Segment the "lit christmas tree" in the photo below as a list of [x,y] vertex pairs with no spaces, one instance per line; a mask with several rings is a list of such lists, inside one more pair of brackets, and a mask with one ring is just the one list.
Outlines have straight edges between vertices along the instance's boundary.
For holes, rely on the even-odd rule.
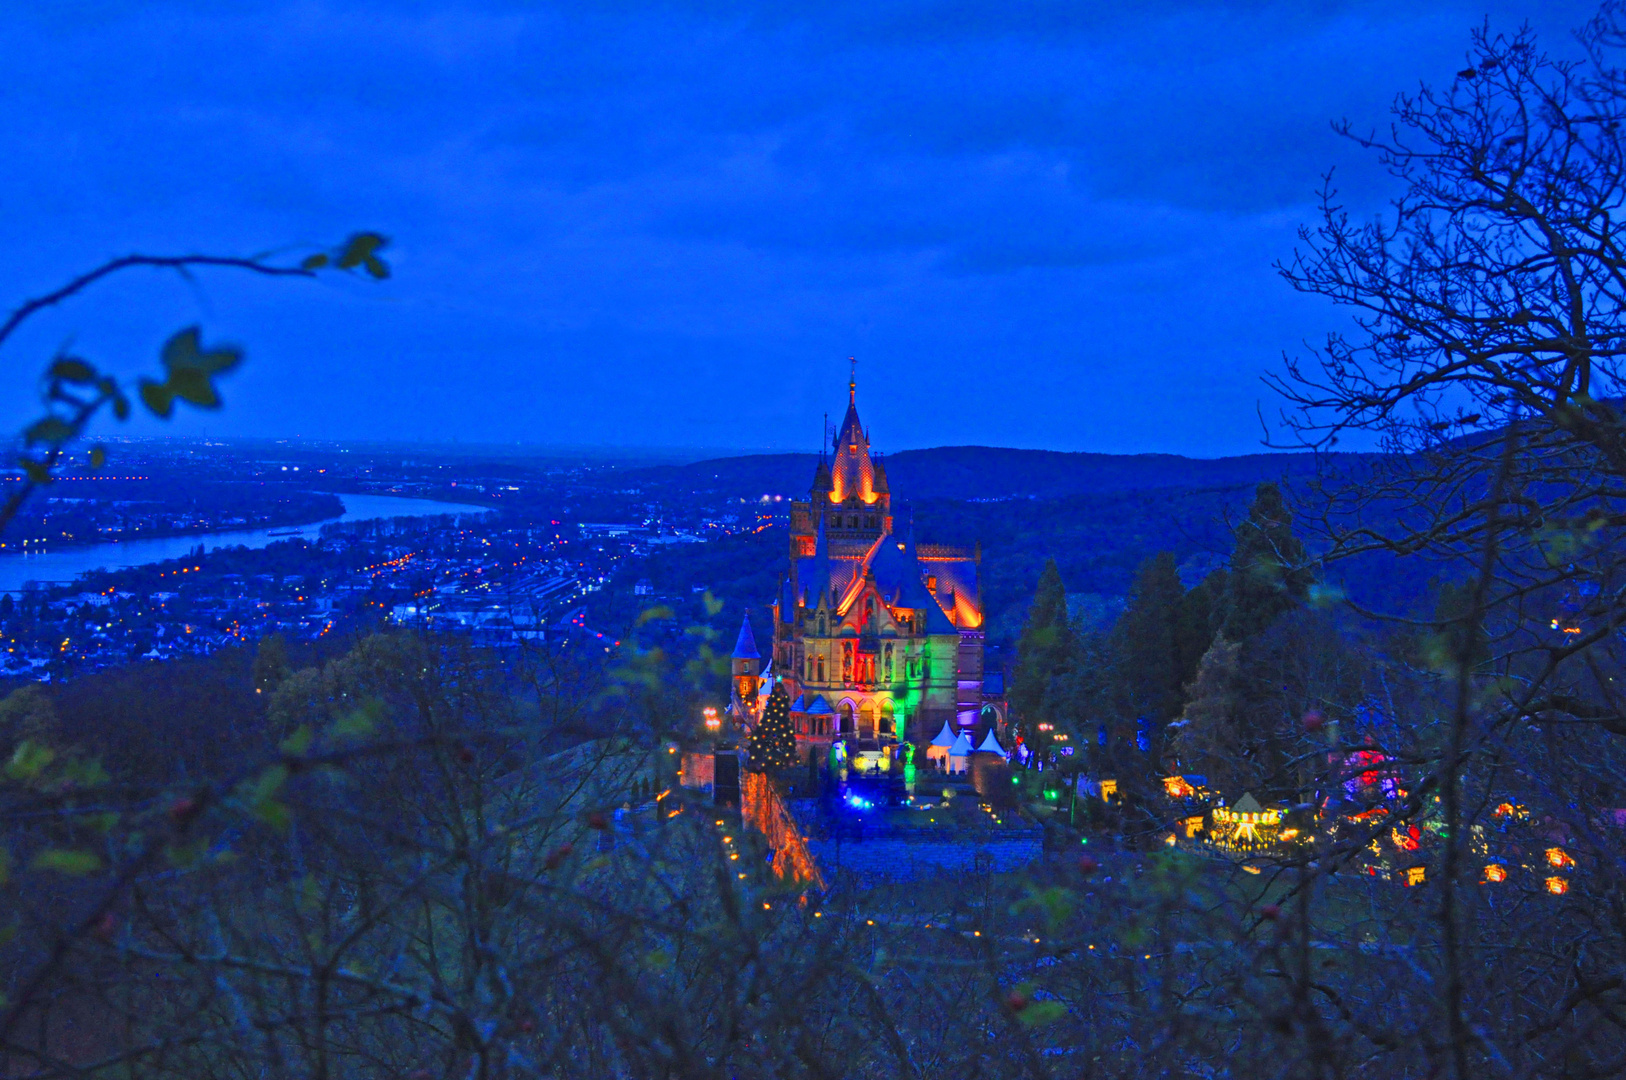
[[782,682],[776,682],[765,706],[762,717],[751,733],[749,741],[749,768],[761,771],[770,771],[788,768],[798,764],[794,731],[790,718],[790,700]]

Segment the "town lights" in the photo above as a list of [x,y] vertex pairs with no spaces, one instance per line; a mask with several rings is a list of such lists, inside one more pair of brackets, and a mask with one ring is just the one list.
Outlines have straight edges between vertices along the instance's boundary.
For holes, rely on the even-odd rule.
[[703,708],[703,714],[705,726],[709,732],[716,733],[720,731],[721,725],[721,721],[717,707],[713,706],[708,706]]

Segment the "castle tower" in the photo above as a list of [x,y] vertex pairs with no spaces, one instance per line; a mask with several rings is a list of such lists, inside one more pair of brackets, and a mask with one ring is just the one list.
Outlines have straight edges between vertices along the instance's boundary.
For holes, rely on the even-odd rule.
[[755,711],[761,680],[759,672],[761,658],[756,645],[747,612],[742,619],[742,625],[731,658],[731,666],[735,698],[749,710]]
[[849,378],[849,405],[830,445],[819,456],[807,500],[792,502],[788,568],[774,604],[773,670],[795,697],[791,715],[799,739],[823,743],[839,738],[855,739],[849,750],[886,756],[901,742],[915,743],[918,752],[946,723],[955,731],[971,730],[994,703],[984,694],[980,550],[916,542],[911,525],[895,535],[889,483],[856,409],[856,378]]

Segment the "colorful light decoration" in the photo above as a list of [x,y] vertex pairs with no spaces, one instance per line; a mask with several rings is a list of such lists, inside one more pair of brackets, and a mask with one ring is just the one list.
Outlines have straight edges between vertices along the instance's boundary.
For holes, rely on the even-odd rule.
[[1426,875],[1426,868],[1423,866],[1412,866],[1405,869],[1405,880],[1404,882],[1407,887],[1412,887],[1420,885],[1424,883]]
[[1573,858],[1559,846],[1546,849],[1545,856],[1549,865],[1557,869],[1571,869],[1575,864]]
[[1546,890],[1551,894],[1556,895],[1562,895],[1566,893],[1568,889],[1568,883],[1564,878],[1556,877],[1548,877],[1545,881]]
[[1193,797],[1196,793],[1195,788],[1181,776],[1170,776],[1164,778],[1163,782],[1166,793],[1171,799],[1187,799]]
[[1490,863],[1485,866],[1484,871],[1484,880],[1488,883],[1500,883],[1506,880],[1507,874],[1507,870],[1503,865],[1495,863]]
[[704,723],[708,732],[715,733],[719,732],[721,727],[721,721],[717,707],[712,706],[706,706],[703,710]]

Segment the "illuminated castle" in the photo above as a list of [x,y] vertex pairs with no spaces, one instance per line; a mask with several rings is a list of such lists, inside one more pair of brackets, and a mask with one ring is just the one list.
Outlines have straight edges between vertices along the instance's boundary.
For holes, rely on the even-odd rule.
[[1001,722],[1001,703],[983,692],[984,615],[979,582],[980,551],[916,542],[910,522],[895,526],[885,468],[871,453],[869,440],[856,411],[856,386],[851,381],[847,411],[833,442],[833,460],[821,452],[808,500],[791,502],[789,565],[775,608],[772,670],[793,696],[792,717],[800,743],[827,743],[845,734],[879,751],[902,741],[922,747],[945,727],[957,732]]

